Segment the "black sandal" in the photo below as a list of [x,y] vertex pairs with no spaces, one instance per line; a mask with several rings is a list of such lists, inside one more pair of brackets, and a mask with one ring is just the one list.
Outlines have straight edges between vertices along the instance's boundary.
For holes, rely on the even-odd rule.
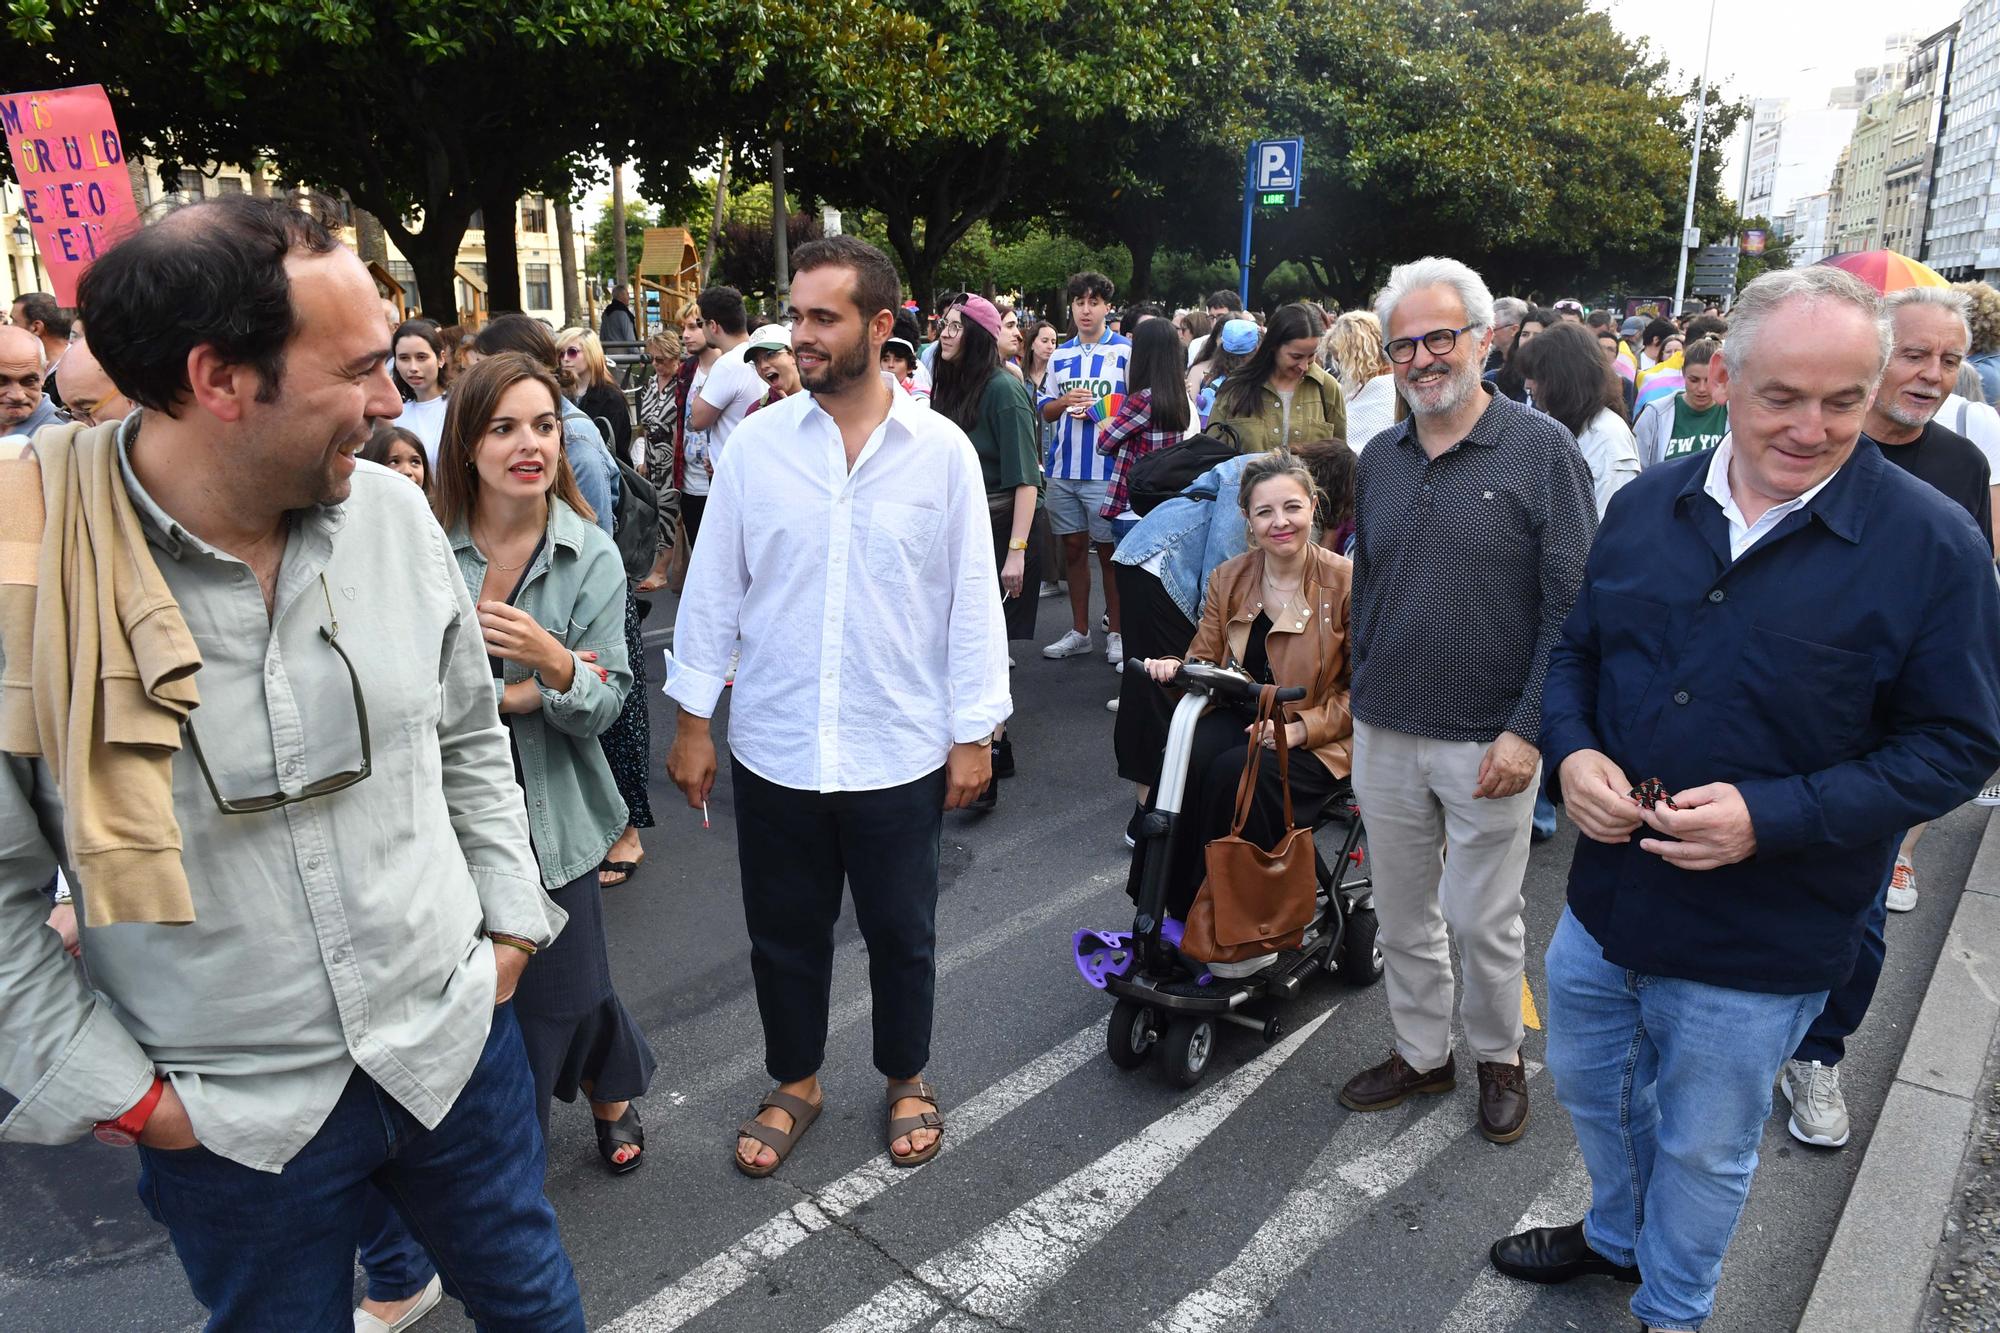
[[[635,1102],[628,1102],[626,1109],[616,1121],[608,1121],[592,1115],[599,1153],[612,1175],[623,1175],[642,1165],[645,1155],[645,1133]],[[619,1147],[637,1147],[639,1151],[623,1162],[617,1161],[616,1154]]]

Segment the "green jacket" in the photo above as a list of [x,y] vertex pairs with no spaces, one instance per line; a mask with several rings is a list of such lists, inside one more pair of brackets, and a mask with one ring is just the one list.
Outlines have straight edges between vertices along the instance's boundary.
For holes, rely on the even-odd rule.
[[[627,825],[628,812],[597,738],[618,718],[633,682],[625,635],[626,577],[613,540],[560,501],[552,505],[546,540],[532,562],[515,603],[574,653],[596,652],[596,666],[610,673],[608,683],[579,661],[569,690],[559,693],[543,685],[541,710],[508,716],[526,801],[529,829],[546,889],[556,890],[598,865]],[[448,535],[462,578],[476,603],[488,567],[463,520]],[[494,683],[496,703],[506,684],[529,678],[529,670],[510,660]]]
[[1256,415],[1239,417],[1226,415],[1221,404],[1229,399],[1229,388],[1225,383],[1208,424],[1226,423],[1235,428],[1241,437],[1243,453],[1266,452],[1282,447],[1295,448],[1304,443],[1327,437],[1346,438],[1345,399],[1336,379],[1316,363],[1310,363],[1294,395],[1288,431],[1284,427],[1284,407],[1279,395],[1266,384],[1258,389],[1260,409]]

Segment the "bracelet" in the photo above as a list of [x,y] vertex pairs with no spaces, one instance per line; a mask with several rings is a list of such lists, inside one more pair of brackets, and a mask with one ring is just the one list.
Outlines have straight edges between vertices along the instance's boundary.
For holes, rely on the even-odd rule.
[[531,942],[515,936],[504,934],[490,934],[486,937],[493,943],[516,949],[532,956],[539,952],[539,947]]
[[1025,539],[1010,539],[1008,546],[1008,551],[1016,551],[1025,552],[1029,546],[1029,542]]

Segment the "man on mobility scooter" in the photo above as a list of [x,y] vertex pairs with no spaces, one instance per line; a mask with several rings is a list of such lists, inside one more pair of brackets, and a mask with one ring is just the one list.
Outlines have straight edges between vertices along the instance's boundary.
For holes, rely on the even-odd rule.
[[[1348,796],[1347,638],[1349,561],[1315,544],[1317,486],[1304,465],[1287,453],[1252,458],[1244,467],[1237,498],[1249,530],[1250,550],[1214,571],[1187,663],[1169,657],[1143,663],[1153,680],[1196,691],[1177,708],[1152,809],[1139,822],[1141,837],[1132,883],[1139,911],[1133,938],[1079,931],[1075,948],[1086,978],[1122,997],[1110,1033],[1113,1059],[1129,1067],[1140,1063],[1159,1037],[1158,1015],[1172,1013],[1165,1054],[1174,1077],[1191,1086],[1205,1067],[1214,1016],[1245,1023],[1275,1037],[1276,1019],[1249,1020],[1238,1011],[1255,995],[1291,995],[1311,970],[1340,968],[1364,983],[1380,973],[1373,956],[1373,920],[1360,896],[1361,828]],[[1216,925],[1199,959],[1188,924],[1202,896],[1217,923],[1236,920],[1228,896],[1259,891],[1216,875],[1215,845],[1227,838],[1254,847],[1259,862],[1296,855],[1295,871],[1244,940]],[[1346,893],[1319,894],[1313,861],[1309,830],[1329,808],[1347,816],[1350,830],[1335,869],[1347,876]],[[1349,929],[1350,913],[1366,913],[1362,929]]]

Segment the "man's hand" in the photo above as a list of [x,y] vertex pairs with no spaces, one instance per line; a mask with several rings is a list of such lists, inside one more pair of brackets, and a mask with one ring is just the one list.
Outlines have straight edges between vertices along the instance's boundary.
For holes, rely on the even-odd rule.
[[199,1146],[186,1111],[171,1082],[167,1080],[160,1098],[139,1137],[138,1143],[148,1148],[170,1151],[190,1149]]
[[1679,810],[1662,805],[1638,812],[1647,825],[1668,837],[1642,839],[1640,847],[1685,870],[1708,870],[1742,861],[1756,852],[1756,838],[1749,811],[1736,787],[1728,783],[1712,783],[1673,794],[1672,800]]
[[1499,799],[1514,796],[1525,790],[1532,779],[1539,760],[1539,750],[1514,733],[1503,731],[1488,748],[1482,760],[1473,794],[1476,798]]
[[1574,752],[1564,760],[1559,772],[1565,807],[1580,830],[1591,839],[1608,844],[1623,844],[1641,825],[1640,808],[1630,795],[1632,784],[1616,763],[1600,752],[1586,749]]
[[46,922],[47,926],[58,933],[65,951],[73,958],[80,958],[81,950],[78,925],[73,902],[61,902],[54,905]]
[[983,792],[991,777],[991,747],[985,742],[953,744],[949,752],[947,762],[947,787],[944,809],[948,811],[966,808]]
[[708,719],[696,717],[682,710],[678,715],[675,735],[667,761],[669,778],[683,791],[691,808],[700,809],[706,804],[716,776],[717,760]]
[[496,990],[495,1007],[505,1004],[512,998],[521,975],[531,958],[526,951],[504,944],[494,943],[492,947],[496,966]]

